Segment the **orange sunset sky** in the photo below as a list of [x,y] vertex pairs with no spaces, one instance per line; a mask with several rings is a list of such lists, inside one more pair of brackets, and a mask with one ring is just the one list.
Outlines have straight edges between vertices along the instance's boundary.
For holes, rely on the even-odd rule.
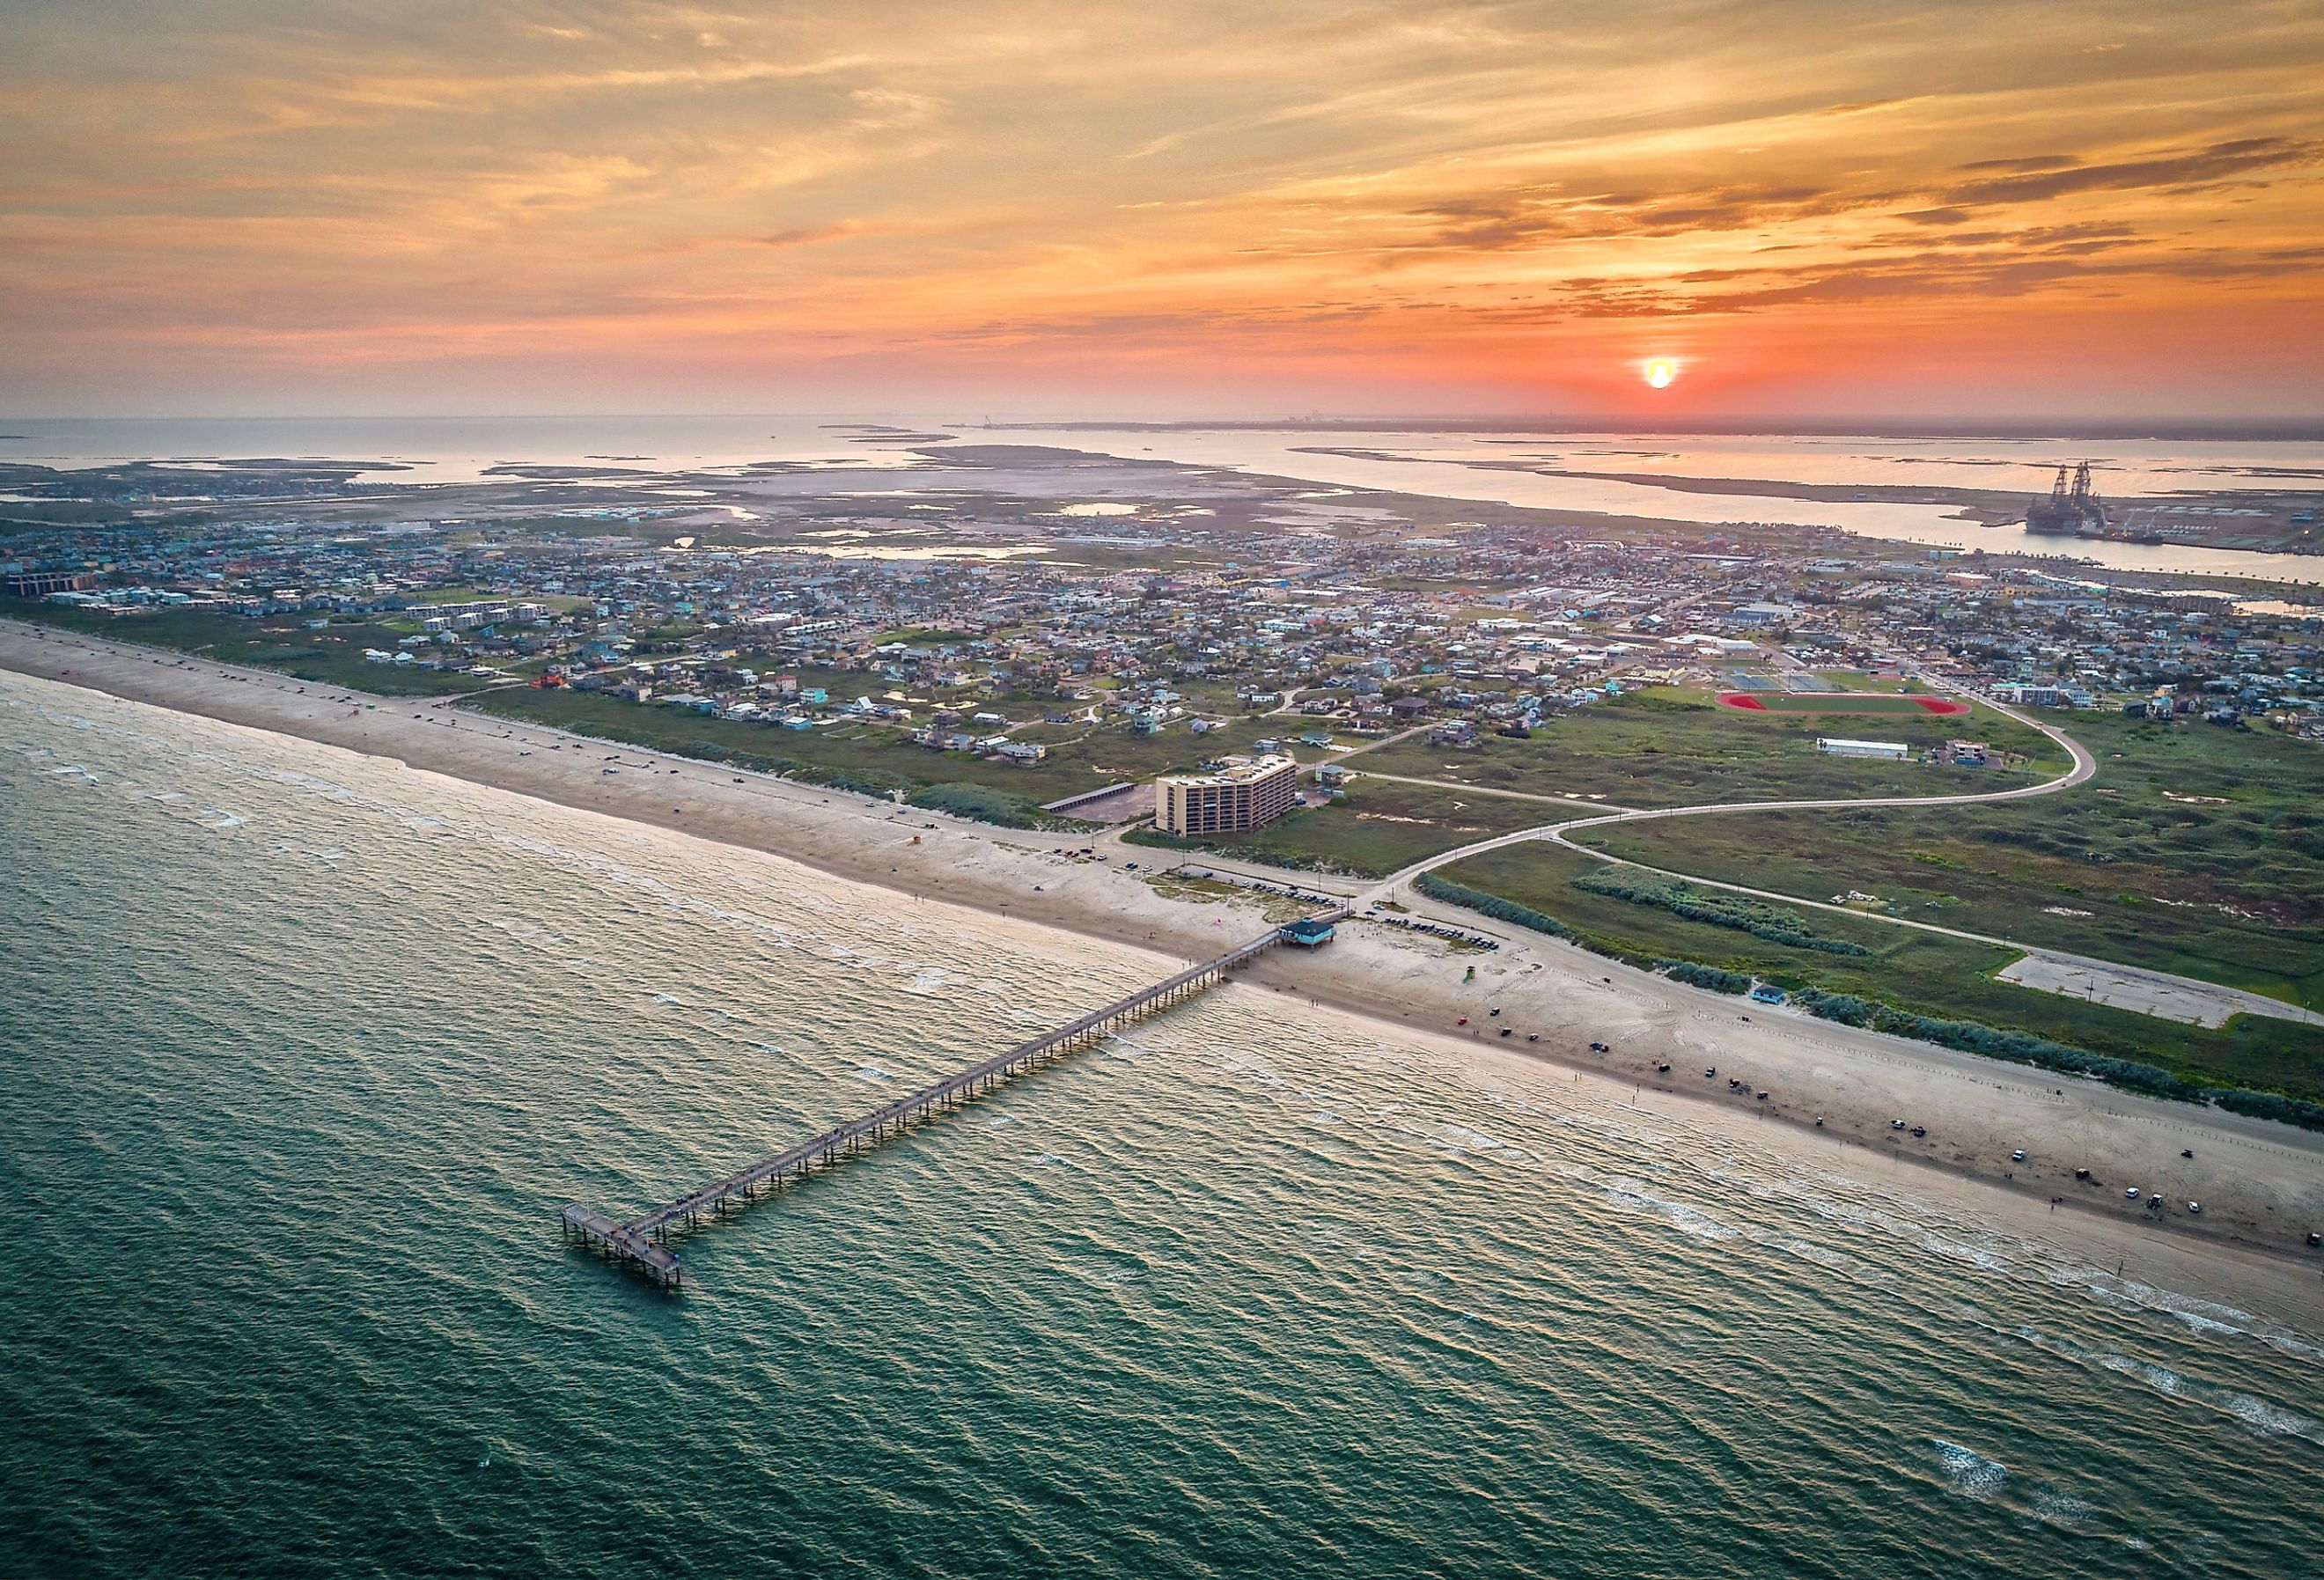
[[[1099,416],[1449,413],[2313,418],[2324,407],[2324,5],[2054,0],[2038,4],[1113,4],[774,5],[11,0],[0,37],[0,414],[884,410]],[[1659,356],[1677,371],[1659,392],[1643,375]]]

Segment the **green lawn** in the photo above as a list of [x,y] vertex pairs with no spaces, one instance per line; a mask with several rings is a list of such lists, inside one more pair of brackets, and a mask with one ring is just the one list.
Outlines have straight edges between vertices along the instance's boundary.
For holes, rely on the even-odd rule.
[[1804,986],[1883,1002],[1922,1014],[2021,1030],[2098,1053],[2163,1066],[2200,1083],[2248,1086],[2312,1099],[2324,1097],[2324,1029],[2244,1016],[2220,1030],[2207,1030],[1997,981],[1989,975],[2015,958],[2012,951],[1819,911],[1790,911],[1803,932],[1858,944],[1872,952],[1854,956],[1775,943],[1735,929],[1686,919],[1660,908],[1578,888],[1572,880],[1607,868],[1591,858],[1537,842],[1482,854],[1441,870],[1446,879],[1541,910],[1607,948],[1635,956],[1690,961],[1759,977],[1788,988]]
[[2324,1008],[2324,747],[2271,732],[2238,732],[2200,724],[2162,725],[2097,713],[2064,716],[2101,764],[2098,779],[2072,791],[1989,806],[1742,814],[1599,828],[1579,836],[1587,844],[1653,865],[1818,900],[1853,891],[1871,894],[1891,913],[2234,985],[2312,1008]]
[[367,647],[393,651],[402,632],[381,624],[334,624],[321,630],[306,629],[306,615],[288,614],[254,618],[208,610],[167,609],[113,615],[65,605],[0,600],[0,614],[151,646],[176,650],[236,665],[279,670],[300,679],[390,695],[446,695],[474,691],[489,683],[460,672],[368,663],[362,656]]
[[1481,734],[1475,746],[1455,749],[1433,746],[1422,736],[1365,754],[1360,766],[1384,773],[1450,780],[1539,794],[1601,795],[1616,805],[1651,808],[1731,799],[1774,799],[1952,793],[2013,787],[2064,771],[2066,757],[2049,739],[1980,706],[1969,716],[1881,717],[1878,735],[1923,749],[1954,738],[1979,739],[2031,759],[2030,767],[1972,769],[1829,757],[1814,751],[1816,736],[1833,735],[1845,721],[1825,716],[1743,713],[1676,694],[1647,691],[1577,710],[1547,723],[1527,741]]

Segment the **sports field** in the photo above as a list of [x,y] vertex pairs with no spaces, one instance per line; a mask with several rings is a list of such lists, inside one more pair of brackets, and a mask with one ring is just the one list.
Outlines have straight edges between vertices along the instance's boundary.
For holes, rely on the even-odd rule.
[[1728,692],[1717,696],[1719,705],[1740,711],[1794,714],[1856,714],[1895,716],[1956,716],[1971,712],[1969,703],[1926,695],[1840,692],[1831,693]]

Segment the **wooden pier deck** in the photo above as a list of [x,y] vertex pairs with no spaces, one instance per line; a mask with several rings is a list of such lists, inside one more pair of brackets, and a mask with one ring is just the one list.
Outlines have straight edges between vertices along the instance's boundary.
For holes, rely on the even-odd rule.
[[593,1249],[603,1251],[617,1262],[632,1268],[668,1289],[679,1288],[682,1282],[682,1270],[676,1254],[665,1245],[633,1232],[631,1228],[605,1217],[582,1203],[573,1203],[565,1207],[560,1216],[566,1234]]
[[[705,1215],[722,1215],[811,1172],[837,1163],[1046,1063],[1053,1062],[1097,1043],[1128,1023],[1180,1003],[1226,979],[1228,974],[1282,941],[1282,929],[1271,929],[1262,936],[831,1130],[622,1224],[578,1202],[562,1209],[566,1233],[669,1289],[682,1287],[682,1265],[665,1243],[671,1234],[697,1224]],[[1326,913],[1321,919],[1342,920],[1344,910]]]

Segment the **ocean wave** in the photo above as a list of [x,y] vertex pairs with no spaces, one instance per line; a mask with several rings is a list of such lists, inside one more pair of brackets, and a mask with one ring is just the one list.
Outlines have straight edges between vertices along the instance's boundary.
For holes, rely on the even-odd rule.
[[1698,1239],[1718,1243],[1741,1238],[1743,1233],[1692,1206],[1655,1196],[1640,1182],[1631,1179],[1601,1184],[1602,1197],[1616,1206],[1665,1216],[1678,1231]]
[[2091,1298],[2114,1307],[2166,1316],[2200,1335],[2253,1338],[2282,1354],[2311,1360],[2324,1359],[2324,1349],[2308,1343],[2283,1326],[2247,1311],[2135,1281],[2116,1282],[2111,1276],[2094,1270],[2086,1283]]
[[2088,1524],[2094,1515],[2094,1511],[2089,1503],[2061,1489],[2052,1486],[2044,1486],[2036,1490],[2032,1501],[2031,1511],[2034,1516],[2047,1523],[2070,1529],[2079,1529]]
[[2024,1326],[2017,1330],[2020,1336],[2035,1347],[2085,1366],[2136,1381],[2162,1396],[2185,1400],[2227,1415],[2259,1437],[2290,1436],[2324,1444],[2316,1421],[2272,1402],[2225,1386],[2187,1375],[2160,1363],[2111,1350],[2092,1350]]
[[1951,1492],[1978,1501],[1989,1501],[1999,1494],[2010,1475],[2006,1465],[1945,1438],[1932,1438],[1932,1442]]

